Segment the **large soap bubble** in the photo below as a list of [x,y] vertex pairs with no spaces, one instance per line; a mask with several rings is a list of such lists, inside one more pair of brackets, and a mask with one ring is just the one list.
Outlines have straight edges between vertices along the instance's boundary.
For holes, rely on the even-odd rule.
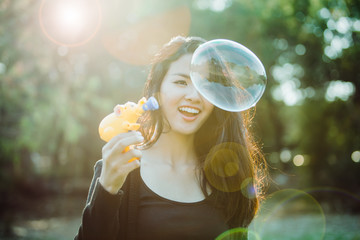
[[261,62],[254,53],[242,45],[236,42],[224,39],[216,39],[205,43],[199,46],[194,53],[192,58],[190,76],[197,90],[210,102],[216,106],[224,110],[233,112],[244,111],[254,106],[259,100],[264,92],[267,80],[265,69]]

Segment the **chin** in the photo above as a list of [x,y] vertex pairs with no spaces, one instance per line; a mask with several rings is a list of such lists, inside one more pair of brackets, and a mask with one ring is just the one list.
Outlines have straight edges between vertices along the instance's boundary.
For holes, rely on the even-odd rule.
[[186,126],[177,126],[179,127],[174,126],[176,127],[172,128],[173,131],[184,135],[192,135],[196,133],[198,131],[199,127],[194,127],[190,126],[192,127]]
[[185,135],[192,135],[196,133],[199,130],[203,123],[203,119],[197,119],[194,121],[184,121],[183,117],[169,122],[170,126],[170,131]]

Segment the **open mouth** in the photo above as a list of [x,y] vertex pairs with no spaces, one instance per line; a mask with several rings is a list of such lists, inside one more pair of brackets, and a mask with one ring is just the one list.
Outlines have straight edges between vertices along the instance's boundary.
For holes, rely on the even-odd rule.
[[181,107],[178,109],[184,116],[189,117],[193,117],[198,115],[201,111],[199,109],[190,107]]

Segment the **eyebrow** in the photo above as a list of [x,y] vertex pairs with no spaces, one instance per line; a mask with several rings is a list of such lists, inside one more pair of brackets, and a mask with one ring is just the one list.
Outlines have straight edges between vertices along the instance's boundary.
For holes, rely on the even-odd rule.
[[190,76],[186,74],[180,73],[174,73],[176,74],[172,74],[175,75],[180,76],[184,78],[190,79]]

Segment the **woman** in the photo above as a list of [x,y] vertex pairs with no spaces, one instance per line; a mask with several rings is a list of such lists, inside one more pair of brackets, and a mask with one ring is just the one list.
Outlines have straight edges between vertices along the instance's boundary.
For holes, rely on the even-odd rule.
[[[237,227],[247,227],[256,213],[265,171],[265,162],[248,131],[249,112],[237,113],[226,112],[214,106],[199,94],[194,87],[189,76],[192,54],[200,44],[204,43],[204,39],[193,37],[176,37],[165,46],[156,57],[151,69],[145,88],[144,95],[147,99],[154,95],[159,102],[160,110],[146,113],[142,119],[141,132],[130,132],[117,135],[102,148],[103,159],[96,163],[95,172],[84,211],[82,224],[75,239],[213,239],[226,230]],[[126,146],[138,144],[138,148],[125,153],[121,153]],[[135,156],[141,160],[127,162]]]

